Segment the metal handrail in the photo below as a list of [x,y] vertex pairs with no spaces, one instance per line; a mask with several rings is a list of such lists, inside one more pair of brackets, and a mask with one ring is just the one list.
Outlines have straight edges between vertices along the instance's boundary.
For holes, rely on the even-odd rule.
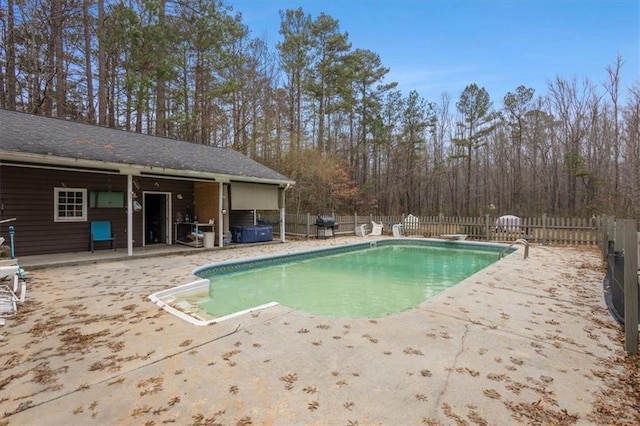
[[505,252],[509,250],[510,248],[516,244],[520,243],[524,245],[525,246],[524,255],[524,259],[527,259],[529,254],[529,242],[525,239],[518,239],[512,243],[507,247],[502,250],[499,255],[499,260],[503,257]]

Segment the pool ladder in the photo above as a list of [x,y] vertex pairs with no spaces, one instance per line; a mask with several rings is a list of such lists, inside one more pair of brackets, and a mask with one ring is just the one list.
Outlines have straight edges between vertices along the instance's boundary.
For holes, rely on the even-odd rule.
[[505,253],[512,247],[516,244],[520,243],[524,245],[525,249],[524,250],[524,259],[527,259],[529,254],[529,242],[525,239],[518,239],[512,243],[507,247],[502,250],[499,255],[499,259],[503,258]]

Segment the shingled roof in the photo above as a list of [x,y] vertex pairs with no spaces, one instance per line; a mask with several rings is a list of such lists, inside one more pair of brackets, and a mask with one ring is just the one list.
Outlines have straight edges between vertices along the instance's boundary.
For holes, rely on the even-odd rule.
[[31,157],[52,158],[72,159],[80,162],[97,163],[115,166],[128,166],[169,175],[188,171],[190,176],[197,175],[214,178],[220,175],[247,181],[256,180],[282,184],[293,183],[291,179],[233,150],[186,142],[53,118],[0,109],[0,158],[22,154],[27,154]]

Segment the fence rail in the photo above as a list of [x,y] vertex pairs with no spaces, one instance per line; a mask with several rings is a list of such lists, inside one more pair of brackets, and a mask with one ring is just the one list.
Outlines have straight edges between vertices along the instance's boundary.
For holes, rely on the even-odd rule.
[[[544,216],[521,219],[520,225],[509,230],[496,232],[495,227],[496,218],[489,215],[478,217],[417,216],[414,222],[404,215],[333,215],[338,225],[337,235],[353,235],[356,227],[363,224],[371,225],[372,221],[384,224],[384,234],[391,234],[393,224],[402,224],[406,236],[438,237],[449,234],[465,234],[469,240],[497,241],[511,241],[524,237],[531,243],[569,245],[599,245],[601,238],[601,218],[561,218]],[[311,214],[285,214],[286,235],[307,238],[316,238],[318,234],[315,224],[316,216]],[[274,224],[274,233],[281,233],[277,218],[266,218]]]

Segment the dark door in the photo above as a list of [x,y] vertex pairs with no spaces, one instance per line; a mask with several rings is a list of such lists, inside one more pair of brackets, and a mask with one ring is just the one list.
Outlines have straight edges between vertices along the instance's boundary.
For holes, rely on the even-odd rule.
[[144,241],[144,245],[159,244],[164,244],[168,242],[167,216],[167,195],[162,193],[145,193],[144,198]]

